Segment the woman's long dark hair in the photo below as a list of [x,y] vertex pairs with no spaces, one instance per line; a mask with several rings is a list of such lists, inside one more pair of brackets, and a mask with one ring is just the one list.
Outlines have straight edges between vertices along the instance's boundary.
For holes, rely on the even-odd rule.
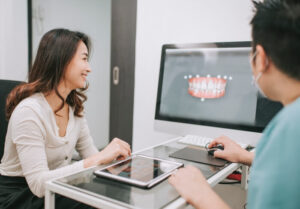
[[[7,98],[6,103],[6,118],[9,120],[14,109],[22,100],[38,92],[48,93],[54,90],[55,92],[62,101],[61,105],[55,112],[55,113],[64,107],[65,101],[58,91],[58,85],[65,75],[65,71],[67,66],[75,55],[78,46],[81,40],[86,46],[89,52],[90,50],[90,42],[88,37],[84,34],[80,32],[76,32],[65,29],[53,29],[45,34],[41,39],[35,60],[32,68],[29,73],[28,79],[28,83],[22,84],[14,88]],[[66,99],[66,103],[73,107],[74,107],[74,116],[82,117],[83,105],[87,98],[83,91],[88,88],[88,84],[85,88],[72,90]]]

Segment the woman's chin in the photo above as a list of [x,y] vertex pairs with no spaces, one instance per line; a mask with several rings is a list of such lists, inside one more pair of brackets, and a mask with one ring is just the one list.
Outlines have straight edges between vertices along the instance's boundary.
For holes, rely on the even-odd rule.
[[86,84],[82,84],[84,85],[77,85],[73,87],[75,88],[72,88],[72,90],[81,89],[85,88]]
[[86,82],[82,83],[84,84],[81,84],[79,88],[85,88],[86,86]]

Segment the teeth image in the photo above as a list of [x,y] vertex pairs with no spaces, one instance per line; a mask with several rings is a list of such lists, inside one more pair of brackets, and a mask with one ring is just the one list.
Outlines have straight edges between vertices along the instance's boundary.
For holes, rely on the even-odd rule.
[[226,74],[223,78],[226,80],[227,78]]
[[206,90],[207,88],[207,86],[206,81],[202,81],[201,86],[201,90]]
[[187,79],[189,77],[185,76],[184,75],[184,79]]
[[197,78],[201,77],[197,74],[196,77]]
[[221,78],[221,75],[217,75],[217,78]]
[[232,80],[232,77],[230,75],[229,80]]
[[210,74],[206,74],[208,75],[205,77],[210,78],[211,77]]
[[189,79],[192,78],[192,75],[189,75],[188,77]]
[[220,89],[225,90],[226,84],[227,83],[223,83],[222,86],[222,88]]
[[211,81],[209,81],[208,84],[208,90],[213,90],[215,86],[213,82]]
[[221,89],[221,82],[219,81],[216,86],[216,87],[218,90]]
[[216,89],[215,91],[214,89],[212,93],[213,97],[216,97],[217,95]]
[[193,89],[196,89],[197,88],[197,84],[194,80],[193,85]]

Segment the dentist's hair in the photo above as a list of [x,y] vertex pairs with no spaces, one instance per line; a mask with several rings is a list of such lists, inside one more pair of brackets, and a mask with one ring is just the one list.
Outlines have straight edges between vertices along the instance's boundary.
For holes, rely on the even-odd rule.
[[[35,60],[31,70],[30,70],[27,83],[22,84],[13,89],[11,93],[8,95],[6,103],[6,118],[9,119],[16,106],[24,99],[38,92],[47,93],[54,90],[62,102],[59,108],[55,112],[55,113],[64,107],[65,101],[58,91],[58,85],[64,77],[66,69],[68,65],[74,56],[81,40],[86,46],[89,52],[90,50],[90,41],[87,35],[80,32],[72,31],[65,29],[53,29],[45,34],[42,38],[40,42]],[[73,107],[74,107],[74,116],[82,117],[83,105],[87,98],[83,91],[88,88],[88,84],[85,88],[72,90],[66,99],[66,103]]]
[[253,50],[254,52],[257,45],[261,45],[269,58],[281,72],[296,80],[300,80],[300,61],[299,57],[300,51],[300,0],[266,0],[264,1],[253,1],[255,14],[250,23],[252,26],[252,30]]

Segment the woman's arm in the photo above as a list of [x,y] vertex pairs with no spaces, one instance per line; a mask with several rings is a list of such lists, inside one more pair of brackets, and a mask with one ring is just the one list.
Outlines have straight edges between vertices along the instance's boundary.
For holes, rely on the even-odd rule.
[[91,137],[87,122],[85,118],[83,118],[79,120],[81,120],[79,137],[75,147],[78,152],[82,158],[83,159],[87,158],[99,152],[95,145],[94,144],[93,138]]
[[[81,147],[84,151],[86,155],[91,155],[87,159],[57,169],[51,170],[49,168],[46,152],[45,138],[47,134],[38,114],[30,107],[23,107],[15,110],[10,120],[12,133],[12,140],[16,147],[23,174],[31,191],[38,197],[43,197],[45,192],[45,182],[55,178],[73,173],[82,169],[100,164],[108,163],[120,156],[127,157],[130,153],[130,146],[121,140],[115,140],[101,152],[98,152],[94,146],[90,138],[86,138],[85,141],[81,141]],[[57,161],[65,161],[65,156],[61,153],[57,153]]]
[[110,144],[105,147],[102,151],[95,154],[84,160],[84,167],[86,168],[97,165],[110,163],[112,161],[118,159],[124,159],[131,155],[131,152],[130,145],[124,141],[117,138],[114,138]]
[[79,153],[84,159],[84,167],[86,168],[97,165],[110,163],[112,161],[118,158],[125,158],[131,155],[131,152],[130,145],[124,141],[121,140],[117,138],[113,139],[111,143],[107,146],[100,152],[97,150],[90,135],[89,130],[87,123],[85,119],[84,118],[82,122],[80,136],[76,145],[76,149]]

